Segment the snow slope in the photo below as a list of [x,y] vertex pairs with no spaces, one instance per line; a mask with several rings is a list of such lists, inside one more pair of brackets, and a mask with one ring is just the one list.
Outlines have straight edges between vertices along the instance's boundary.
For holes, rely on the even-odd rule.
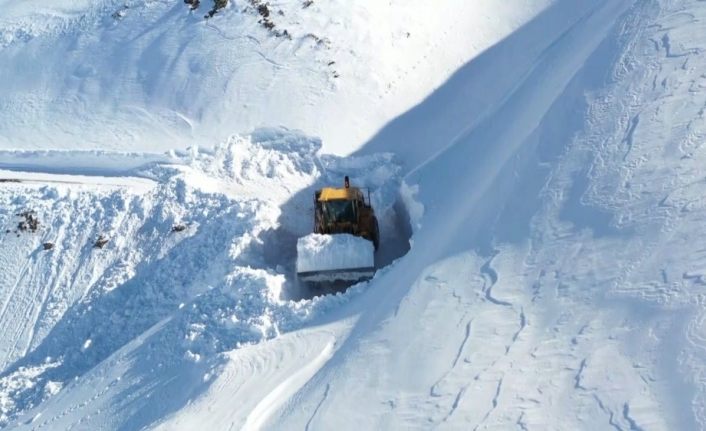
[[[287,129],[262,129],[246,136],[234,136],[212,149],[177,151],[163,156],[72,151],[1,153],[6,165],[42,170],[43,160],[53,160],[48,184],[0,182],[0,227],[13,228],[18,220],[14,214],[32,207],[42,222],[38,233],[5,234],[0,258],[9,269],[0,280],[1,324],[17,336],[2,338],[3,367],[0,376],[0,423],[13,429],[490,429],[706,429],[704,252],[699,242],[706,214],[702,198],[706,95],[703,54],[706,47],[706,3],[701,1],[559,0],[527,9],[478,3],[513,31],[472,53],[459,69],[418,104],[390,121],[362,146],[330,144]],[[309,232],[312,188],[337,181],[344,175],[375,190],[372,202],[381,216],[382,247],[376,277],[341,294],[310,298],[292,279],[295,238]],[[60,174],[77,174],[105,159],[103,175],[123,178],[86,181]],[[321,128],[341,126],[342,113],[361,112],[349,104]],[[98,234],[108,232],[111,241],[102,249],[92,248]],[[326,150],[357,153],[345,158],[320,154],[323,145]],[[56,238],[56,250],[43,251],[41,242]],[[382,107],[370,105],[357,118],[364,119]],[[383,123],[376,123],[356,138],[358,142]],[[30,179],[26,173],[3,173],[8,178]],[[402,106],[415,98],[391,97]],[[360,89],[375,80],[360,76]],[[412,230],[407,251],[405,226]]]
[[[445,136],[434,150],[419,144],[400,154],[415,168],[404,180],[418,186],[417,200],[425,206],[411,252],[378,283],[386,288],[384,305],[366,311],[347,344],[271,423],[326,428],[345,422],[368,428],[402,427],[584,429],[704,429],[703,412],[703,298],[698,273],[703,264],[700,244],[687,240],[702,232],[699,185],[702,178],[697,147],[703,142],[704,75],[698,55],[703,49],[703,5],[698,2],[612,2],[559,3],[460,71],[444,87],[394,123],[370,147],[375,150],[388,149],[396,142],[428,142],[425,137]],[[519,63],[490,83],[480,80],[512,58]],[[467,97],[476,86],[489,89],[480,102]],[[448,121],[448,114],[470,119],[465,123]],[[548,23],[556,25],[554,35],[547,31]]]
[[[496,2],[486,0],[470,3],[460,0],[439,2],[401,0],[381,2],[317,1],[304,9],[302,0],[279,0],[270,4],[273,32],[258,23],[260,16],[248,0],[237,0],[210,20],[202,18],[213,2],[204,0],[194,13],[182,2],[167,0],[98,0],[41,2],[1,0],[0,9],[0,79],[0,148],[109,149],[127,151],[164,151],[196,144],[212,146],[237,131],[248,132],[258,127],[285,125],[322,138],[327,152],[351,153],[387,122],[424,97],[460,65],[523,22],[549,0],[535,0],[497,7]],[[276,37],[275,33],[286,31],[289,37]]]

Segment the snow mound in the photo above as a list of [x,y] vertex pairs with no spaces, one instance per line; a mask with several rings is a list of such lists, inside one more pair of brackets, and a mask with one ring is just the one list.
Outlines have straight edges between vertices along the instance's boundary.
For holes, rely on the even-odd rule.
[[368,270],[374,268],[374,248],[373,243],[366,239],[348,234],[321,235],[314,233],[301,238],[297,242],[297,273],[301,274],[310,272],[362,269]]

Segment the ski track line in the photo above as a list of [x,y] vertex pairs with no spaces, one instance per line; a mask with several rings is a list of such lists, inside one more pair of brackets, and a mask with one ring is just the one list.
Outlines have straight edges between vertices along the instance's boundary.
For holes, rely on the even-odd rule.
[[[46,311],[49,298],[54,291],[58,284],[55,277],[53,283],[42,283],[45,287],[40,290],[42,296],[40,301],[34,309],[35,309],[32,317],[28,323],[32,324],[24,351],[22,357],[26,356],[30,351],[34,341],[35,336],[41,329],[41,321]],[[27,310],[31,312],[33,310]]]
[[327,361],[332,357],[334,350],[334,342],[330,341],[324,348],[317,357],[312,360],[306,365],[291,375],[276,387],[258,403],[248,416],[242,429],[247,431],[252,430],[260,430],[270,417],[279,407],[311,378],[323,365]]
[[505,355],[507,356],[509,354],[512,347],[517,341],[520,335],[527,326],[527,319],[522,306],[520,312],[519,318],[520,317],[519,327],[517,331],[513,335],[510,343],[506,347]]
[[629,409],[629,405],[626,401],[623,406],[623,415],[624,419],[628,422],[631,431],[644,431],[644,429],[637,424],[637,423],[633,417],[631,417]]
[[[30,351],[34,343],[35,335],[41,332],[42,328],[41,318],[46,315],[47,306],[51,296],[52,296],[61,284],[65,271],[68,266],[73,265],[74,259],[67,259],[68,263],[66,259],[56,272],[57,263],[53,264],[52,273],[49,278],[52,282],[49,288],[45,289],[45,294],[43,295],[42,302],[36,315],[32,320],[33,324],[30,334],[29,340],[23,356],[27,355]],[[59,225],[58,232],[54,235],[55,239],[54,242],[59,243],[63,243],[65,236],[65,229],[63,225]],[[51,226],[44,236],[42,243],[51,239],[50,233],[52,232]]]
[[[451,366],[431,387],[429,391],[429,396],[435,398],[443,395],[439,393],[437,391],[438,386],[448,378],[450,374],[454,371],[461,357],[471,335],[472,324],[473,320],[471,319],[466,323],[464,337],[461,343],[454,359]],[[465,392],[465,388],[461,390]],[[447,416],[450,416],[450,412]],[[451,410],[455,409],[455,407]]]
[[504,377],[501,377],[498,381],[495,393],[491,402],[492,404],[491,408],[485,414],[480,423],[476,425],[473,429],[474,431],[478,430],[481,426],[485,425],[486,422],[490,416],[496,409],[498,406],[499,401],[498,400],[501,394],[502,386],[503,381]]
[[456,395],[453,402],[450,410],[440,423],[444,423],[448,422],[451,417],[456,411],[460,404],[460,402],[465,393],[468,389],[470,387],[470,383],[461,388]]
[[0,322],[4,319],[7,308],[9,304],[15,296],[15,292],[18,286],[23,280],[25,276],[29,269],[29,259],[27,259],[22,265],[21,269],[18,276],[8,294],[6,301],[4,301],[3,305],[0,309]]
[[[22,323],[18,325],[18,330],[17,332],[18,338],[16,342],[13,346],[14,354],[19,348],[22,352],[21,356],[23,357],[29,352],[34,336],[34,330],[45,306],[46,301],[53,287],[47,283],[41,282],[30,277],[30,284],[35,284],[36,288],[28,292],[32,299],[24,301],[20,314]],[[29,258],[36,267],[35,257]],[[26,337],[19,337],[25,333]]]
[[615,420],[615,415],[613,411],[607,407],[599,397],[593,392],[593,397],[599,407],[601,411],[608,415],[608,424],[612,427],[618,431],[624,431]]
[[307,422],[305,427],[305,431],[309,431],[310,429],[311,424],[316,416],[321,407],[326,400],[328,396],[330,389],[330,384],[331,383],[327,384],[323,395],[322,398],[316,407],[314,411],[311,416]]
[[[30,271],[30,264],[31,258],[27,258],[22,265],[22,268],[14,284],[10,290],[6,300],[0,310],[0,326],[6,319],[6,315],[9,308],[14,308],[16,303],[19,308],[22,303],[28,302],[31,304],[36,292],[33,290],[22,292],[18,297],[16,294],[19,286],[24,284],[25,279]],[[3,361],[14,361],[13,357],[18,348],[19,336],[24,330],[26,326],[25,320],[15,312],[11,317],[14,321],[14,325],[7,321],[9,328],[5,328],[6,333],[11,332],[16,339],[15,343],[10,345],[4,355]]]
[[470,337],[472,325],[472,319],[467,322],[465,328],[465,332],[463,341],[460,345],[457,353],[452,364],[452,369],[455,368]]
[[[37,301],[38,295],[35,295],[35,301],[28,304],[26,311],[23,315],[27,316],[32,315],[31,319],[23,325],[29,329],[28,335],[22,356],[26,356],[31,351],[35,336],[41,329],[41,320],[45,313],[49,298],[56,288],[59,283],[58,279],[55,274],[51,274],[48,280],[42,280],[41,273],[37,280],[31,280],[29,281],[42,286],[38,288],[37,292],[41,294],[41,298]],[[51,238],[51,226],[44,233],[40,243],[48,241]],[[43,258],[32,255],[30,259],[32,262],[33,266],[37,267],[37,261]]]

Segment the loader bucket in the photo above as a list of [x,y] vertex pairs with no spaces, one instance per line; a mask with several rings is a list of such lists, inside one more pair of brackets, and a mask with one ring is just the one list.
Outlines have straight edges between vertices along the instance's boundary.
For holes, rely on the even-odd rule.
[[344,281],[353,282],[371,278],[375,274],[374,251],[373,243],[363,238],[347,234],[336,234],[328,235],[312,234],[298,239],[297,245],[297,258],[296,269],[299,279],[308,282],[325,282]]

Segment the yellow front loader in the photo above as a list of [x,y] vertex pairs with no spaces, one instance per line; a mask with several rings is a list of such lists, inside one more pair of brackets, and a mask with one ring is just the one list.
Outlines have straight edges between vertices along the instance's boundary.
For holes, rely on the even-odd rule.
[[375,271],[374,254],[379,246],[379,231],[378,222],[368,194],[367,198],[360,188],[350,186],[349,177],[345,177],[343,188],[327,187],[316,191],[314,195],[314,234],[298,239],[297,248],[297,273],[300,279],[307,281],[356,281],[372,277]]

